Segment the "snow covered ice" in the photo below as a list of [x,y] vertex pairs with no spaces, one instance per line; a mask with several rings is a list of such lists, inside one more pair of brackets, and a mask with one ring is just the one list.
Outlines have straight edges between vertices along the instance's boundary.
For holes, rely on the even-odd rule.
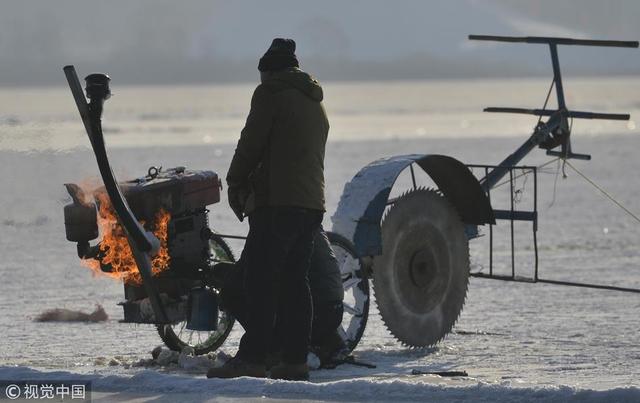
[[[222,400],[273,399],[411,401],[461,401],[640,401],[640,297],[636,294],[535,284],[516,284],[471,278],[466,304],[453,333],[434,348],[414,350],[401,346],[386,330],[373,303],[366,332],[356,351],[360,359],[377,364],[376,370],[345,365],[333,370],[313,371],[309,384],[244,378],[236,380],[208,380],[194,368],[137,366],[131,364],[151,358],[150,351],[161,342],[152,326],[121,324],[122,310],[115,304],[123,298],[122,284],[106,278],[95,278],[76,258],[75,245],[65,240],[62,208],[68,201],[63,185],[99,174],[69,94],[60,88],[58,111],[36,122],[21,116],[22,126],[12,127],[8,138],[21,138],[17,143],[0,140],[0,210],[0,272],[2,277],[0,359],[0,379],[91,379],[98,395],[110,401],[152,395],[167,401],[218,398]],[[468,107],[432,111],[419,105],[407,113],[401,126],[398,109],[372,111],[363,105],[357,119],[340,105],[339,95],[346,87],[327,85],[327,104],[333,139],[327,148],[327,228],[345,183],[363,166],[379,157],[420,152],[447,154],[469,163],[498,163],[526,138],[531,120],[510,119],[509,136],[501,117],[476,114],[482,105],[497,104],[490,99],[472,98]],[[567,168],[568,179],[557,178],[555,163],[539,174],[539,221],[540,275],[548,278],[640,287],[640,227]],[[234,148],[231,134],[221,136],[227,142],[201,144],[200,130],[212,130],[214,118],[205,112],[182,119],[171,113],[174,125],[193,125],[179,146],[145,131],[145,122],[119,112],[118,102],[127,103],[127,88],[105,107],[105,128],[119,129],[106,135],[112,163],[119,179],[141,176],[152,164],[214,170],[224,177]],[[574,123],[573,151],[593,154],[593,161],[573,163],[633,211],[640,212],[639,149],[638,129],[622,125]],[[111,319],[100,323],[37,323],[32,320],[46,309],[91,310],[96,302],[103,306]],[[210,208],[210,224],[217,232],[246,234],[246,223],[238,223],[224,200]],[[531,225],[516,225],[517,270],[519,275],[531,275]],[[620,84],[621,103],[606,106],[640,118],[640,106],[630,93],[638,94],[640,81],[630,79]],[[507,270],[508,233],[499,225],[496,231],[497,269]],[[486,237],[471,242],[472,270],[486,270]],[[56,119],[69,131],[61,147],[39,143],[48,129],[63,137]],[[464,370],[470,375],[466,378],[409,375],[411,371]],[[237,326],[221,349],[233,355],[242,330]],[[231,110],[225,124],[237,133],[242,124],[242,112]],[[408,131],[407,126],[419,121],[422,128],[434,120],[442,133]],[[384,116],[390,114],[389,122],[377,128],[367,126],[368,114]],[[542,151],[535,151],[523,162],[533,166],[549,161]],[[389,105],[401,103],[402,87],[389,92]],[[130,144],[129,130],[153,145]],[[472,122],[461,134],[452,128],[451,122]],[[237,93],[248,98],[249,87],[239,87]],[[166,101],[159,113],[175,108]],[[231,243],[237,256],[243,244]],[[195,362],[183,356],[184,367]],[[525,183],[525,198],[533,183]],[[437,91],[423,83],[425,92]],[[363,132],[376,130],[365,139]]]

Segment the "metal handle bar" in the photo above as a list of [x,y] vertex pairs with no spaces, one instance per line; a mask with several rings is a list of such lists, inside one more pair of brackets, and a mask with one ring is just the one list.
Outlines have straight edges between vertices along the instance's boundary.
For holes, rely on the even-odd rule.
[[483,35],[469,35],[468,39],[473,40],[496,41],[500,42],[521,43],[568,45],[595,46],[606,47],[614,47],[637,48],[639,47],[639,41],[600,40],[580,39],[549,37],[539,37],[531,36],[521,37],[505,36]]
[[551,156],[555,156],[564,159],[572,159],[587,160],[591,160],[591,156],[587,154],[582,154],[570,152],[557,151],[547,150],[546,154]]
[[[562,114],[567,117],[583,119],[619,120],[629,120],[631,115],[627,114],[596,113],[591,112],[574,111],[563,111]],[[542,109],[512,108],[514,107],[488,107],[482,110],[488,112],[514,113],[519,114],[527,114],[539,116],[550,116],[559,112],[558,110]]]

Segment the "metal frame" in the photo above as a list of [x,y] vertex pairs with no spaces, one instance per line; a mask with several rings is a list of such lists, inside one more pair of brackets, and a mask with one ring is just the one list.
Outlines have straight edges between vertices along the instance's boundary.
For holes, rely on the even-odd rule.
[[[534,250],[534,275],[532,281],[528,281],[520,277],[521,281],[534,282],[538,277],[539,258],[538,251],[537,238],[538,222],[537,199],[538,190],[537,181],[537,168],[534,166],[509,166],[504,168],[508,170],[509,175],[510,195],[510,206],[509,210],[493,210],[496,220],[505,220],[510,222],[510,238],[511,260],[511,276],[506,276],[507,279],[514,280],[517,278],[515,274],[515,232],[514,221],[528,221],[532,222],[532,226]],[[514,182],[517,177],[522,176],[533,173],[534,181],[533,211],[529,211],[515,210],[515,193]],[[471,274],[477,277],[494,278],[498,278],[502,279],[503,276],[493,274],[493,223],[489,227],[489,275],[482,273],[477,273]],[[495,170],[498,166],[477,164],[469,164],[466,166],[472,170],[478,168],[483,170],[486,178],[489,174],[489,170]],[[491,189],[487,189],[487,196],[491,201]],[[519,176],[514,176],[514,171],[520,171]]]
[[[484,109],[485,112],[496,112],[526,114],[536,115],[541,119],[528,140],[483,178],[481,182],[485,191],[496,185],[509,171],[509,167],[514,167],[535,147],[551,140],[556,136],[562,136],[560,151],[547,150],[547,154],[565,159],[575,159],[590,160],[591,156],[584,154],[577,154],[572,152],[570,138],[571,127],[568,123],[568,118],[616,120],[630,120],[630,114],[598,113],[568,110],[566,106],[559,59],[557,47],[561,45],[571,45],[592,46],[638,48],[638,41],[618,41],[573,39],[569,38],[535,37],[521,37],[478,35],[469,35],[469,40],[476,40],[518,43],[545,44],[549,46],[553,75],[553,84],[556,90],[557,110],[543,109],[530,109],[506,107],[489,107]],[[542,122],[542,116],[550,117],[546,122]]]
[[[537,221],[537,172],[535,167],[515,166],[537,146],[547,149],[546,154],[566,160],[571,159],[591,160],[591,155],[573,153],[570,140],[571,128],[568,120],[574,118],[587,119],[630,120],[630,114],[599,113],[567,110],[558,53],[558,45],[569,45],[611,47],[639,48],[639,41],[631,41],[587,40],[567,38],[539,37],[522,37],[479,35],[469,35],[469,40],[496,41],[500,42],[542,44],[549,46],[553,75],[553,85],[556,91],[557,109],[546,109],[546,105],[541,109],[532,109],[505,107],[489,107],[484,109],[485,112],[501,112],[536,115],[539,119],[532,134],[524,143],[497,166],[485,165],[468,165],[468,167],[484,168],[484,175],[480,182],[490,200],[490,192],[504,176],[508,174],[511,191],[511,205],[508,211],[494,210],[495,219],[505,219],[510,221],[511,229],[511,276],[493,275],[493,230],[490,226],[490,271],[488,275],[483,273],[470,273],[475,277],[512,281],[536,283],[536,282],[552,284],[640,293],[640,289],[594,284],[560,281],[540,278],[538,274]],[[515,262],[514,223],[517,220],[533,221],[533,230],[535,258],[534,278],[523,278],[515,276]],[[534,208],[532,212],[519,212],[514,210],[514,170],[532,170],[534,177]],[[553,151],[553,149],[559,146],[561,151]],[[547,121],[542,121],[542,117],[548,117]]]
[[[493,240],[493,223],[489,227],[489,273],[475,272],[469,273],[472,277],[505,281],[528,283],[542,283],[578,287],[640,293],[640,289],[598,284],[547,279],[539,277],[539,258],[537,241],[538,219],[538,203],[537,166],[499,166],[508,171],[510,191],[510,208],[506,210],[493,210],[496,220],[505,220],[510,222],[511,275],[494,274],[493,267],[493,251],[494,247]],[[515,276],[515,232],[514,221],[528,221],[532,222],[534,254],[534,268],[533,277]],[[515,178],[528,174],[533,174],[533,207],[532,211],[515,210]],[[491,170],[495,170],[498,166],[475,164],[468,164],[467,167],[471,169],[478,168],[483,170],[486,178]],[[487,196],[491,201],[491,189],[487,189]],[[521,172],[517,176],[513,173],[517,171]]]

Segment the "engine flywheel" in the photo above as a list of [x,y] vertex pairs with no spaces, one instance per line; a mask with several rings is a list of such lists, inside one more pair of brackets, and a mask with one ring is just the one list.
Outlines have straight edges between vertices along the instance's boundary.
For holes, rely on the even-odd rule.
[[465,301],[469,277],[469,257],[468,240],[464,230],[464,225],[453,206],[437,191],[429,189],[417,189],[408,192],[399,197],[388,211],[382,222],[382,255],[375,257],[373,267],[373,284],[378,307],[382,318],[389,331],[401,342],[411,347],[422,347],[434,345],[450,332],[460,313]]

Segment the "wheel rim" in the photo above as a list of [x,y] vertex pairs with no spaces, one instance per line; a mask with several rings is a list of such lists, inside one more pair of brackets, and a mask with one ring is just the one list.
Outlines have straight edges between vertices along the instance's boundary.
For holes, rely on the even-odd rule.
[[226,338],[234,323],[234,319],[223,311],[220,311],[217,329],[214,331],[203,331],[191,330],[186,328],[187,320],[175,324],[169,325],[165,325],[165,331],[169,337],[174,336],[184,347],[189,346],[193,348],[196,354],[201,354],[209,351],[220,342],[220,338]]
[[343,246],[332,242],[331,246],[337,259],[341,274],[344,291],[343,307],[344,311],[342,323],[338,330],[341,336],[351,351],[356,346],[360,339],[365,326],[368,314],[369,297],[368,292],[368,281],[363,275],[360,265],[359,259],[354,256],[351,252]]
[[[203,354],[214,350],[222,344],[232,329],[235,319],[229,314],[223,310],[219,310],[218,315],[218,325],[215,331],[202,331],[187,329],[187,320],[182,321],[177,323],[163,326],[163,330],[167,338],[172,339],[182,348],[189,346],[193,348],[196,355]],[[209,240],[210,254],[209,261],[211,265],[222,262],[234,262],[235,260],[229,248],[219,236],[212,234]],[[220,291],[214,288],[217,295]]]

